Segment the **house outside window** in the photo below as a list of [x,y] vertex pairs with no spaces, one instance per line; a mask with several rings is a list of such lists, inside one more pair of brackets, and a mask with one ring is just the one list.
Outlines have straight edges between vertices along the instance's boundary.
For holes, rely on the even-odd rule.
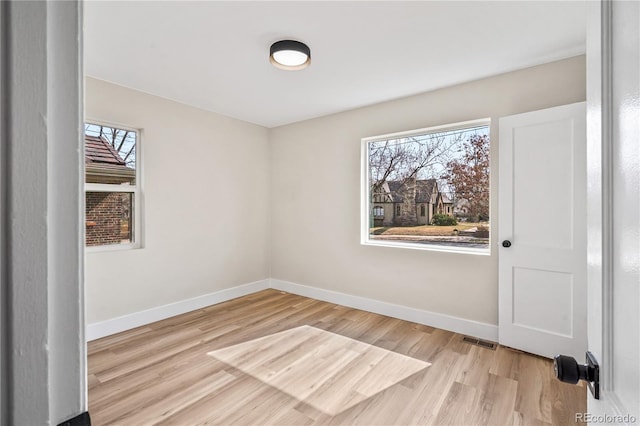
[[133,248],[140,247],[141,240],[140,223],[140,135],[139,130],[101,124],[85,123],[85,234],[85,246],[92,249],[98,248]]
[[490,119],[472,121],[362,139],[362,160],[363,170],[362,203],[363,208],[361,244],[433,250],[489,254],[490,214]]

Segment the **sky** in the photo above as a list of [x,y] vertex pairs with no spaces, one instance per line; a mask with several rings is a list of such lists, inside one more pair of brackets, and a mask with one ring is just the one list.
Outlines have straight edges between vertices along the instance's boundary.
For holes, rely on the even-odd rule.
[[[135,147],[137,139],[137,133],[130,131],[126,139],[119,152],[121,158],[124,159],[131,149]],[[100,132],[100,125],[89,123],[85,123],[85,134],[92,136],[99,136]],[[135,169],[136,152],[135,154],[135,149],[127,159],[127,166]],[[112,126],[102,126],[105,130],[103,134],[110,143],[112,136],[110,129],[115,128]],[[116,148],[119,145],[120,139],[124,134],[125,130],[117,129],[119,130]]]

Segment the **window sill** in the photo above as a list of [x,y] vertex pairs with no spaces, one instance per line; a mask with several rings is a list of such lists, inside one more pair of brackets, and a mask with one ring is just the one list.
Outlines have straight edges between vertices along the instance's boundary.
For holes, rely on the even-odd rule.
[[486,248],[479,248],[441,245],[435,244],[425,244],[406,242],[402,242],[364,239],[366,240],[361,241],[361,245],[393,248],[397,248],[417,250],[438,252],[473,255],[488,256],[492,255],[490,246]]
[[85,246],[85,253],[89,254],[94,253],[115,251],[134,250],[143,248],[139,243],[129,243],[127,244],[115,244],[95,246]]

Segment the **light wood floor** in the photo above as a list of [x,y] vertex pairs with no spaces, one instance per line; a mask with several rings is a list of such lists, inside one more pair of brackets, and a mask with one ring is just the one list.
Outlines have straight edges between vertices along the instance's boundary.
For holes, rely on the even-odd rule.
[[462,342],[461,335],[421,325],[273,290],[267,290],[101,339],[89,342],[89,411],[94,425],[194,425],[198,424],[293,425],[324,424],[399,425],[574,425],[575,413],[586,412],[586,387],[562,384],[554,378],[551,361],[500,346],[492,350]]

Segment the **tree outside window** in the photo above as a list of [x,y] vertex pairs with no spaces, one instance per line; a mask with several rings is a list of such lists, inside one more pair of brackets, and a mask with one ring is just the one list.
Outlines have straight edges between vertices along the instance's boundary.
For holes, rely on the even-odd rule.
[[423,248],[435,246],[488,251],[490,223],[489,211],[490,199],[490,151],[489,120],[472,122],[364,139],[363,148],[365,159],[366,187],[363,188],[367,215],[363,220],[363,242],[379,245],[417,245]]

